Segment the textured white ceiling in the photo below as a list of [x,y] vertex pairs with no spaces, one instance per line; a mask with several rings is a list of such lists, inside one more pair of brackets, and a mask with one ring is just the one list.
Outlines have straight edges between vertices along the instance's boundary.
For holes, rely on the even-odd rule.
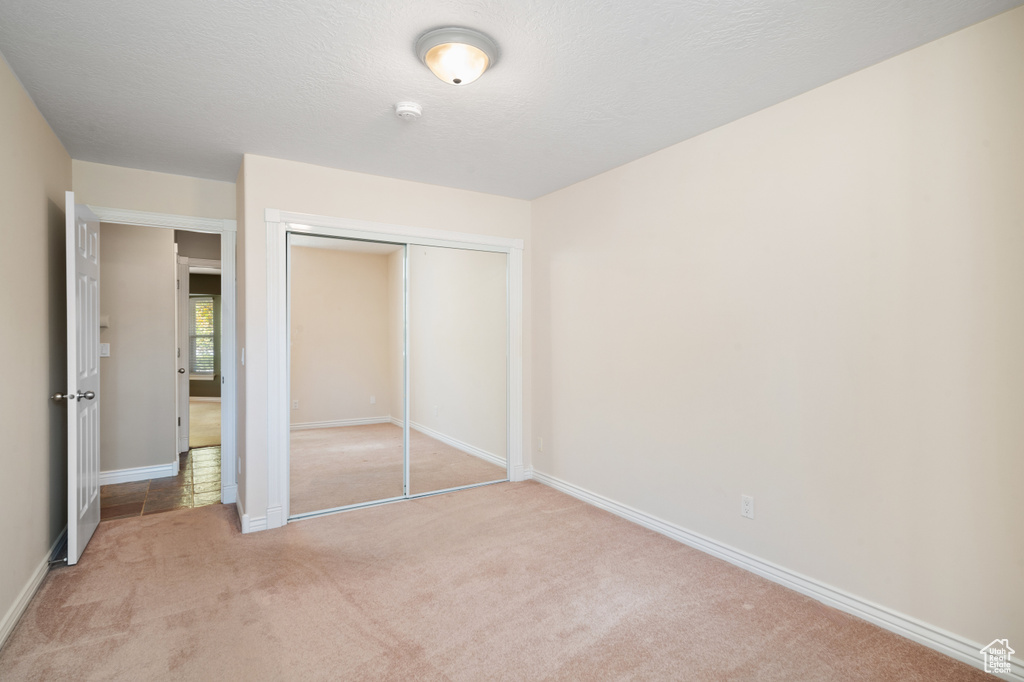
[[[233,181],[243,152],[522,198],[534,198],[688,138],[1024,3],[1020,0],[648,0],[640,3],[617,0],[376,0],[216,0],[3,0],[0,4],[0,49],[74,159]],[[468,87],[443,84],[418,62],[412,48],[420,33],[444,25],[466,25],[496,38],[502,54],[496,67]],[[411,122],[397,119],[392,106],[403,99],[422,103],[423,117]]]

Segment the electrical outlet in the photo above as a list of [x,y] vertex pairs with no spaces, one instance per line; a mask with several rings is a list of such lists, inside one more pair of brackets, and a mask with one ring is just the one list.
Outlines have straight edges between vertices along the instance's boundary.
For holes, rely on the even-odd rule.
[[434,405],[434,416],[438,416],[439,414],[439,407],[438,405]]
[[374,404],[376,403],[376,399],[375,396],[370,396],[369,402],[371,403],[369,404]]
[[543,437],[538,437],[538,450],[539,452],[543,452],[544,448],[544,444]]
[[752,496],[746,495],[741,495],[741,516],[751,519],[754,519],[754,500]]
[[299,409],[299,402],[298,400],[294,400],[292,404],[292,409],[295,410]]

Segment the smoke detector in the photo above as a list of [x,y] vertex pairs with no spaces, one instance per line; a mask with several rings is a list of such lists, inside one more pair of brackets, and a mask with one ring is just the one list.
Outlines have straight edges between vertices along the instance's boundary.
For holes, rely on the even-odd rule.
[[395,108],[395,112],[398,117],[404,120],[414,120],[419,118],[422,113],[422,107],[419,103],[405,101],[396,103]]

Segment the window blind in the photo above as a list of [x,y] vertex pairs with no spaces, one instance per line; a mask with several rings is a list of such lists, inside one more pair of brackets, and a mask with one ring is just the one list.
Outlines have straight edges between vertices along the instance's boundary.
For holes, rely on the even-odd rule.
[[215,367],[215,337],[214,302],[212,297],[206,296],[190,297],[191,314],[190,319],[190,374],[213,376]]

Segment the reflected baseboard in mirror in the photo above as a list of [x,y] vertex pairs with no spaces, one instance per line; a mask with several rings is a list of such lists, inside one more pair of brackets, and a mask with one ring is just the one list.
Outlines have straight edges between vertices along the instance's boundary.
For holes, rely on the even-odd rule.
[[428,479],[418,474],[424,464],[437,458],[437,446],[446,443],[468,452],[484,453],[507,469],[507,359],[508,331],[507,254],[417,245],[409,247],[407,272],[408,290],[409,406],[412,425],[409,450],[411,494],[420,494],[459,486],[457,473],[434,472]]
[[[302,430],[291,432],[291,515],[298,515],[321,510],[354,505],[401,496],[404,464],[402,429],[391,423]],[[412,495],[506,479],[506,469],[478,456],[466,453],[413,429],[410,434],[411,444],[419,456],[411,463]]]

